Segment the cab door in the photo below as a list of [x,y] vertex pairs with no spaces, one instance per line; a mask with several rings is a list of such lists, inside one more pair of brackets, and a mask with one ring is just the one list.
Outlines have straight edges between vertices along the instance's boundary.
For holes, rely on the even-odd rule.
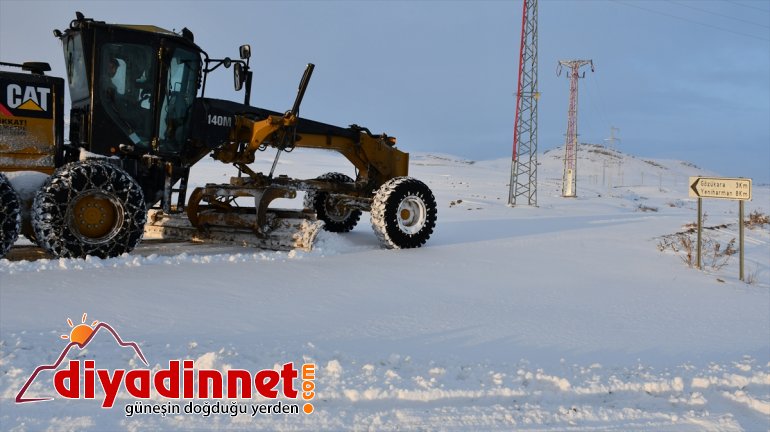
[[162,51],[165,58],[164,64],[164,70],[161,76],[160,91],[158,107],[159,111],[158,122],[158,154],[169,157],[181,157],[186,145],[189,141],[192,117],[192,108],[196,97],[200,79],[201,59],[198,51],[188,48],[169,40],[163,40],[162,45]]
[[[156,91],[157,63],[157,50],[145,43],[136,43],[117,41],[112,41],[103,44],[99,50],[95,83],[95,90],[98,94],[99,105],[107,115],[112,125],[116,126],[121,135],[127,137],[130,143],[143,152],[149,151],[153,144],[156,109],[153,96]],[[95,132],[111,135],[115,134],[107,124],[95,125]],[[97,147],[104,143],[122,142],[120,138],[94,140]],[[106,151],[95,148],[96,152],[104,155]]]

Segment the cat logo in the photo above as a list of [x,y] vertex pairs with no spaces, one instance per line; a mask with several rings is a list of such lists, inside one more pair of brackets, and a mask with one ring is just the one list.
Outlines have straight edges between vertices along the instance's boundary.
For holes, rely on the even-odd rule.
[[35,111],[48,111],[48,100],[52,89],[44,87],[25,86],[23,87],[17,84],[9,84],[6,89],[6,98],[7,106],[12,109]]

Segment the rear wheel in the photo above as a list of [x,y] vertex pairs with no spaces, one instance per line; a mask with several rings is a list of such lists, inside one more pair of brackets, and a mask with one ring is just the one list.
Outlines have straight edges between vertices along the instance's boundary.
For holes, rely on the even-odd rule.
[[103,258],[113,257],[132,251],[141,240],[146,220],[146,209],[141,188],[131,176],[121,169],[104,161],[87,161],[68,164],[56,171],[43,186],[36,196],[33,206],[33,228],[39,245],[58,257],[84,257],[91,255]]
[[21,222],[21,205],[19,197],[11,185],[7,177],[0,172],[0,258],[2,258],[16,241],[19,234]]
[[49,176],[40,172],[30,171],[25,171],[16,175],[10,179],[19,197],[21,206],[21,221],[20,234],[36,245],[38,244],[37,239],[34,234],[31,219],[32,212],[31,208],[36,194],[42,185],[47,181]]
[[[314,210],[318,219],[324,221],[324,230],[332,232],[349,232],[355,227],[359,220],[362,212],[360,210],[348,207],[343,204],[328,193],[329,192],[318,191],[310,191],[306,193],[304,201],[304,207]],[[319,180],[327,180],[338,183],[352,183],[353,179],[344,174],[332,172],[333,173],[327,173],[317,178]]]
[[437,208],[434,196],[428,186],[416,179],[408,177],[398,177],[391,180],[382,185],[376,193],[372,204],[371,217],[372,227],[384,246],[393,249],[421,247],[429,238],[435,226],[437,215]]

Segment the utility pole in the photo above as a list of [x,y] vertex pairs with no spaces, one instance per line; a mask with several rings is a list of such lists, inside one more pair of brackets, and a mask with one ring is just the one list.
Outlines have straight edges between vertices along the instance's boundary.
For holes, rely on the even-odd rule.
[[590,65],[592,73],[594,70],[592,60],[560,60],[557,69],[557,76],[561,75],[562,67],[567,66],[570,70],[568,77],[570,81],[570,91],[568,113],[568,122],[565,143],[565,150],[562,197],[576,197],[576,181],[577,177],[576,164],[578,146],[577,135],[578,79],[585,77],[585,72],[580,76],[579,71],[582,66]]
[[610,150],[614,152],[618,150],[616,150],[615,142],[621,141],[620,138],[615,137],[615,133],[620,131],[619,129],[614,127],[615,126],[611,126],[611,132],[610,137],[605,139],[609,144],[608,146]]
[[605,183],[604,178],[606,169],[608,168],[612,169],[614,162],[611,158],[617,156],[618,170],[618,175],[620,175],[620,165],[622,162],[622,158],[617,152],[617,148],[615,143],[621,141],[620,138],[616,137],[614,133],[619,132],[619,129],[611,125],[611,130],[610,137],[603,140],[609,144],[604,147],[608,150],[608,155],[603,164],[603,184],[605,184],[611,189],[611,183]]
[[539,97],[537,86],[537,0],[523,0],[522,28],[521,35],[514,132],[511,175],[508,205],[513,206],[520,204],[519,199],[531,206],[537,206],[537,104]]

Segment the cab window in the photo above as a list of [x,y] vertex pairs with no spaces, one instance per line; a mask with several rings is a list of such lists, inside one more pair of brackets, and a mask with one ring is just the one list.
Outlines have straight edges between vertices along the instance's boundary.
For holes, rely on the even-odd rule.
[[167,153],[178,154],[189,135],[193,102],[197,93],[199,74],[201,61],[198,53],[181,48],[174,48],[169,62],[167,76],[163,91],[160,115],[159,129],[160,151]]
[[81,34],[77,33],[72,36],[67,38],[63,44],[64,54],[69,84],[71,101],[76,102],[88,98],[90,94],[89,91],[87,75],[82,43],[82,39]]
[[154,52],[150,46],[126,43],[113,43],[104,45],[101,50],[98,88],[103,106],[116,125],[128,135],[133,144],[142,147],[149,147],[152,138],[154,113],[152,92],[155,87],[154,83],[156,74],[154,56]]

